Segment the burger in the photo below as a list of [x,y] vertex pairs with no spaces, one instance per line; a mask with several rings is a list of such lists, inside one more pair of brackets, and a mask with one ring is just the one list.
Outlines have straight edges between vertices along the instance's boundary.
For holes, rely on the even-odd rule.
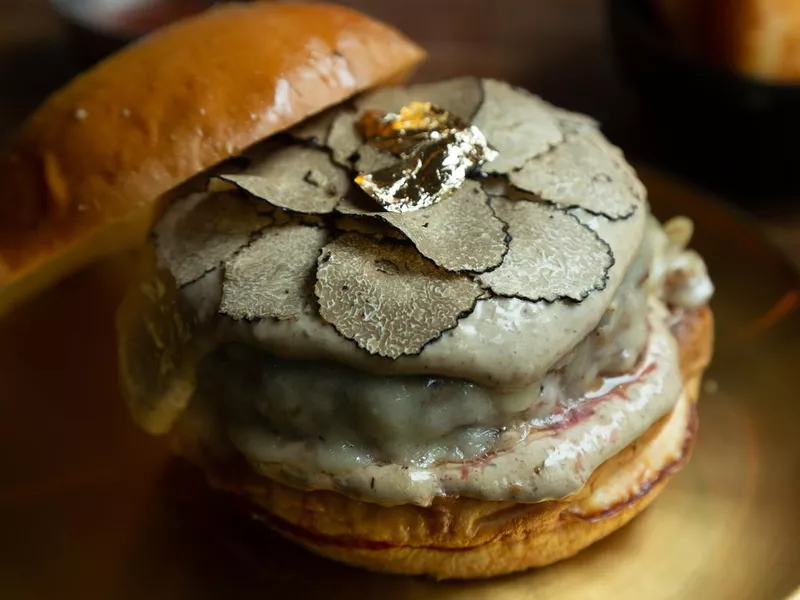
[[120,381],[131,415],[148,432],[169,437],[178,452],[204,470],[210,484],[257,521],[318,554],[370,570],[448,578],[488,577],[561,561],[619,528],[647,507],[690,456],[697,425],[695,401],[712,346],[711,284],[701,257],[691,250],[692,222],[680,216],[662,225],[649,212],[645,189],[619,149],[608,142],[593,119],[555,107],[534,94],[500,81],[471,77],[402,86],[424,54],[395,30],[339,6],[256,3],[220,7],[162,31],[100,64],[51,98],[25,125],[1,168],[16,201],[3,203],[2,274],[0,297],[8,304],[99,255],[140,242],[141,268],[118,312]]

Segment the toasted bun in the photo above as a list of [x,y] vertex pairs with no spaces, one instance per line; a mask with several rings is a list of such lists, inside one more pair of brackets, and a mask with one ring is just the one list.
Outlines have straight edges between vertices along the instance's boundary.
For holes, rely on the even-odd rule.
[[251,514],[285,536],[323,556],[368,569],[405,574],[422,574],[442,578],[474,578],[495,576],[547,564],[569,557],[619,528],[647,507],[690,456],[696,424],[695,408],[701,376],[711,357],[713,328],[711,311],[706,307],[700,311],[683,314],[672,327],[681,349],[681,370],[685,383],[685,391],[675,410],[654,424],[647,432],[597,470],[582,491],[569,499],[531,504],[482,501],[464,498],[444,498],[427,507],[408,505],[385,507],[351,499],[334,492],[303,492],[255,475],[245,467],[239,470],[204,464],[213,485],[234,494]]
[[24,125],[0,161],[0,314],[18,300],[102,255],[141,241],[159,209],[159,200],[171,188],[249,146],[363,90],[405,79],[424,57],[423,51],[392,28],[344,7],[320,4],[303,5],[260,2],[249,4],[225,4],[159,32],[104,61],[49,98]]
[[700,2],[696,0],[658,0],[664,15],[673,30],[682,40],[712,61],[751,77],[774,82],[800,83],[800,4],[795,0],[716,0]]

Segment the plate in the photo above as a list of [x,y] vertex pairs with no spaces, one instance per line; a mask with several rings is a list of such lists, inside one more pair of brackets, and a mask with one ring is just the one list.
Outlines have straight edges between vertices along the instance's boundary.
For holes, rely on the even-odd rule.
[[125,278],[125,258],[116,259],[82,273],[0,321],[0,597],[11,599],[147,599],[252,598],[254,594],[293,598],[470,599],[631,598],[776,599],[789,597],[800,583],[800,438],[796,432],[800,401],[796,380],[800,361],[800,276],[741,219],[710,198],[645,168],[641,170],[658,215],[687,214],[697,222],[696,247],[704,254],[719,290],[713,302],[718,324],[717,353],[700,400],[700,434],[692,461],[651,508],[622,530],[572,559],[548,568],[487,581],[438,583],[423,579],[371,574],[324,561],[271,535],[230,510],[220,498],[205,489],[200,475],[171,456],[163,440],[145,436],[130,423],[117,390],[112,318]]

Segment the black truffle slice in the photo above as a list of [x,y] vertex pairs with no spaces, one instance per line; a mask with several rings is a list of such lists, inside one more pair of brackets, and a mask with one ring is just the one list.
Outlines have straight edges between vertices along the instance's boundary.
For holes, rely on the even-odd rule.
[[488,176],[480,178],[480,181],[484,191],[489,197],[498,196],[508,197],[510,189],[508,178],[504,176]]
[[222,180],[233,184],[252,195],[275,206],[300,213],[323,214],[331,212],[346,193],[350,185],[348,173],[332,162],[328,154],[323,150],[300,146],[290,146],[267,155],[261,160],[252,164],[244,174],[222,175],[217,176]]
[[610,142],[601,132],[598,128],[583,128],[579,132],[593,141],[600,149],[604,151],[612,158],[619,169],[623,180],[633,194],[638,200],[643,201],[647,199],[647,191],[644,185],[639,178],[634,168],[627,160],[622,149]]
[[308,118],[292,128],[288,132],[294,139],[312,143],[316,146],[325,146],[333,123],[340,115],[344,113],[344,108],[340,106],[336,106]]
[[194,194],[178,200],[172,204],[154,228],[153,234],[160,262],[170,270],[178,286],[183,286],[199,278],[205,273],[212,270],[249,242],[253,233],[273,223],[272,216],[258,213],[253,202],[236,194],[221,192]]
[[351,165],[351,158],[356,153],[364,141],[356,126],[359,116],[355,111],[346,111],[341,113],[336,117],[331,125],[326,141],[326,145],[330,148],[333,159],[336,163],[349,168]]
[[314,287],[316,264],[322,248],[328,242],[328,232],[324,229],[295,224],[279,227],[271,227],[265,230],[262,236],[243,249],[225,263],[225,271],[220,312],[236,319],[252,320],[266,318],[285,320],[298,318],[308,306]]
[[455,190],[451,196],[440,202],[419,210],[400,213],[384,211],[366,195],[358,196],[351,194],[336,207],[343,214],[381,219],[395,228],[415,245],[421,254],[448,271],[461,272],[483,272],[499,265],[508,249],[506,238],[506,224],[495,215],[488,203],[488,197],[477,181],[467,180],[462,187]]
[[483,91],[480,80],[475,77],[468,77],[455,78],[437,82],[420,84],[404,87],[397,87],[381,88],[375,91],[365,94],[356,100],[357,107],[361,110],[379,110],[387,112],[398,112],[400,108],[415,101],[428,102],[437,107],[446,110],[463,121],[469,123],[483,102]]
[[347,215],[370,216],[377,216],[377,213],[383,212],[382,207],[370,196],[359,187],[353,186],[347,195],[341,199],[335,210],[339,213]]
[[574,216],[547,203],[521,200],[517,201],[497,197],[491,199],[491,204],[499,218],[509,224],[510,243],[509,250],[500,267],[477,278],[480,283],[497,295],[552,302],[560,299],[583,300],[593,291],[605,289],[609,270],[614,263],[611,247],[591,229],[583,224]]
[[396,167],[402,162],[401,158],[387,152],[383,152],[368,144],[362,144],[357,151],[357,158],[354,166],[355,170],[361,173],[371,173],[385,168]]
[[505,223],[496,217],[488,203],[488,198],[478,182],[468,180],[448,198],[427,208],[404,213],[383,212],[379,216],[399,229],[411,240],[421,254],[448,271],[461,271],[482,272],[500,265],[507,250]]
[[522,166],[526,161],[547,151],[553,146],[563,142],[563,136],[546,103],[536,96],[503,82],[484,78],[482,82],[484,93],[484,101],[471,123],[482,131],[491,147],[499,153],[497,157],[481,166],[481,170],[488,173],[507,173]]
[[380,219],[367,217],[363,218],[359,216],[366,213],[358,213],[358,215],[343,215],[334,218],[333,223],[334,228],[340,231],[345,232],[359,233],[381,239],[386,237],[401,240],[408,240],[405,235],[389,224]]
[[472,311],[482,289],[468,277],[445,271],[421,256],[413,247],[374,239],[356,234],[346,234],[325,246],[318,261],[316,291],[321,316],[341,334],[372,354],[395,359],[401,356],[419,354],[426,344],[439,337],[443,332],[456,326],[460,318]]
[[563,133],[580,133],[589,130],[598,131],[600,126],[599,122],[593,118],[584,114],[571,111],[554,106],[548,103],[548,107],[552,116],[554,117]]
[[609,144],[606,148],[598,142],[603,138],[588,131],[577,134],[568,134],[563,144],[529,161],[519,170],[509,173],[510,184],[520,189],[534,194],[563,208],[581,208],[595,214],[603,215],[611,219],[627,218],[634,213],[641,200],[635,189],[636,178]]

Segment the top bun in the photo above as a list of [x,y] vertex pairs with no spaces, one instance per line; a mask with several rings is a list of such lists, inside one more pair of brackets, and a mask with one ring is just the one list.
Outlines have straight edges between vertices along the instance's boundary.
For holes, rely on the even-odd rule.
[[164,194],[182,182],[254,144],[364,90],[405,80],[424,57],[423,50],[392,28],[346,8],[322,4],[294,5],[260,3],[226,4],[162,30],[107,59],[54,94],[29,118],[0,160],[0,181],[4,187],[0,204],[0,311],[100,256],[140,242],[158,212]]

